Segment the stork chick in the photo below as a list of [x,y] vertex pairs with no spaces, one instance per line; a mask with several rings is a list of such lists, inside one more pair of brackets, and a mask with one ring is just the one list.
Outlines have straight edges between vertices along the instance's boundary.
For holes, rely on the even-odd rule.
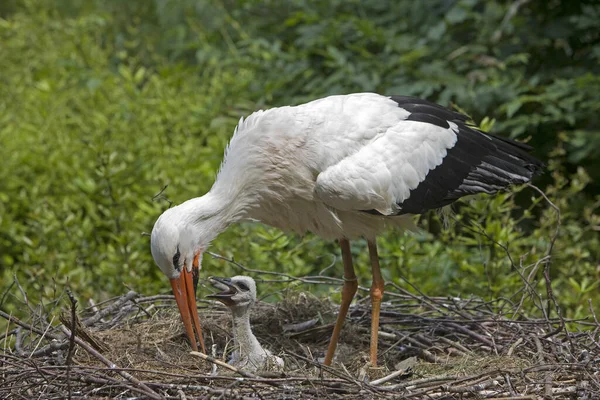
[[235,350],[229,363],[237,368],[241,368],[250,371],[264,370],[279,371],[283,369],[283,359],[274,355],[268,350],[263,348],[251,330],[250,319],[250,310],[256,300],[256,285],[254,280],[247,276],[236,276],[229,278],[209,277],[210,283],[222,292],[207,296],[223,303],[230,309],[233,319],[233,338]]

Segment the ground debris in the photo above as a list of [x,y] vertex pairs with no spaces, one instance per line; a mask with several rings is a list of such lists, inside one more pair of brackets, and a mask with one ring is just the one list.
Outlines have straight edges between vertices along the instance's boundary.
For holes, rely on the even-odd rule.
[[[231,330],[229,313],[221,304],[201,301],[199,311],[207,347],[218,350],[204,359],[192,356],[172,295],[145,296],[131,292],[81,311],[73,325],[69,311],[62,312],[61,324],[50,324],[37,316],[29,321],[21,321],[0,311],[0,315],[11,322],[4,335],[0,364],[0,398],[154,398],[193,399],[197,398],[266,399],[360,399],[385,398],[434,399],[491,399],[600,398],[600,326],[584,321],[566,321],[570,330],[564,329],[564,320],[530,319],[510,311],[502,301],[490,303],[476,299],[436,298],[386,292],[393,300],[382,304],[379,351],[381,367],[372,369],[368,363],[370,308],[368,302],[359,300],[351,308],[332,368],[321,365],[337,311],[331,303],[303,293],[289,294],[278,304],[257,303],[251,319],[255,334],[266,347],[286,360],[285,373],[258,376],[222,366],[231,349]],[[71,326],[76,326],[75,336],[71,335]],[[69,357],[69,348],[74,346],[74,353]]]

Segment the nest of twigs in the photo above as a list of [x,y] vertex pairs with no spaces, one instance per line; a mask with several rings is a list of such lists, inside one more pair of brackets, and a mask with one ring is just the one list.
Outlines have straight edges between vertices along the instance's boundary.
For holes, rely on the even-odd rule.
[[370,337],[370,307],[367,295],[360,298],[351,308],[332,368],[321,365],[337,310],[330,303],[302,293],[289,294],[278,304],[259,303],[255,306],[251,320],[255,334],[264,346],[285,359],[285,372],[278,374],[255,375],[229,366],[223,362],[230,346],[231,328],[229,313],[221,304],[201,302],[199,307],[206,343],[212,354],[202,358],[191,354],[172,295],[143,297],[134,291],[75,313],[75,299],[71,298],[71,308],[64,310],[59,323],[50,324],[43,315],[24,322],[0,312],[11,323],[5,334],[0,366],[0,398],[188,398],[287,398],[291,399],[342,398],[479,399],[600,398],[600,326],[597,322],[569,321],[562,319],[528,319],[517,313],[507,301],[485,302],[477,299],[435,298],[413,295],[394,286],[385,293],[390,301],[383,303],[379,339],[379,368],[369,368],[367,355]]

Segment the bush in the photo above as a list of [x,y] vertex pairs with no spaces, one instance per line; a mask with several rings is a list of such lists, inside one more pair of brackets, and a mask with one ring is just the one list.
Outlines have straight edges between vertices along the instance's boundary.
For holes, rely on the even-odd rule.
[[[511,3],[464,0],[452,3],[438,0],[416,8],[411,1],[322,3],[254,1],[233,2],[179,1],[54,1],[29,0],[0,5],[0,128],[2,167],[0,171],[0,262],[3,292],[16,276],[33,303],[52,298],[68,284],[80,297],[99,299],[122,293],[126,286],[141,292],[168,291],[167,283],[153,263],[147,236],[159,214],[172,202],[178,203],[209,190],[226,144],[239,117],[262,107],[299,102],[333,93],[371,91],[423,96],[447,105],[451,100],[472,113],[475,120],[484,120],[485,128],[530,141],[541,158],[548,160],[548,173],[538,180],[561,212],[561,228],[552,256],[553,287],[570,318],[585,315],[600,280],[598,230],[599,149],[598,122],[598,30],[596,22],[600,7],[588,2],[531,2],[505,21]],[[535,263],[547,253],[555,232],[555,211],[533,189],[522,188],[513,193],[469,199],[458,204],[449,229],[441,229],[444,221],[436,212],[421,217],[421,230],[414,234],[387,233],[379,240],[386,279],[407,287],[404,277],[430,295],[512,296],[524,286],[518,272],[531,277],[533,287],[543,292],[541,268],[532,273]],[[229,229],[214,242],[212,250],[258,269],[301,275],[314,274],[327,268],[338,253],[337,246],[310,235],[302,238],[256,224],[244,223]],[[365,244],[352,245],[362,284],[370,284]],[[206,275],[234,274],[230,264],[205,256]],[[19,314],[19,298],[4,295],[2,307]],[[340,266],[324,272],[339,277]],[[509,249],[511,260],[497,243]]]

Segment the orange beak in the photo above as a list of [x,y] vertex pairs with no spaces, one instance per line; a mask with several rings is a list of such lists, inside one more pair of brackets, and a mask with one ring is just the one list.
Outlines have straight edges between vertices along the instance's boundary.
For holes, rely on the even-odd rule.
[[185,264],[179,278],[171,279],[170,281],[176,301],[178,307],[183,321],[188,338],[194,351],[198,351],[197,341],[201,347],[202,352],[206,354],[202,331],[197,310],[195,299],[196,286],[199,278],[199,266],[198,264],[199,252],[194,259],[191,271],[188,271]]

